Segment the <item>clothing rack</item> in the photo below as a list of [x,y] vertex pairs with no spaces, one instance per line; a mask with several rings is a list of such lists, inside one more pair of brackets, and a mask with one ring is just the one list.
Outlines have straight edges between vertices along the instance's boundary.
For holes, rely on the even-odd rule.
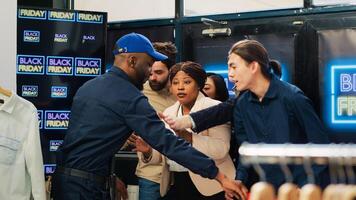
[[242,163],[246,165],[253,164],[279,164],[282,162],[286,164],[303,164],[307,161],[315,164],[326,165],[332,163],[340,165],[356,165],[356,144],[261,144],[255,144],[243,143],[239,149],[240,159]]

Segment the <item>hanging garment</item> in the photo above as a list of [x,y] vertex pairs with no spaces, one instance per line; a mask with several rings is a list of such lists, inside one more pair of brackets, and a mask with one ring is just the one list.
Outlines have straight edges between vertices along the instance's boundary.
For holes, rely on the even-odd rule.
[[32,193],[34,200],[45,200],[45,186],[42,155],[41,148],[39,131],[38,116],[36,108],[29,102],[13,93],[10,97],[8,97],[2,93],[0,93],[0,98],[4,100],[4,104],[0,104],[0,183],[0,199],[13,200],[29,200]]
[[306,184],[301,188],[300,195],[300,200],[321,200],[322,198],[322,192],[320,187],[316,185],[312,184]]
[[285,183],[279,187],[278,194],[278,200],[299,200],[300,188],[299,190],[298,186],[292,183]]
[[332,184],[328,186],[324,190],[322,198],[324,200],[342,200],[342,198],[343,188],[347,185],[339,184]]
[[8,89],[2,88],[0,85],[0,94],[4,95],[6,97],[10,97],[12,95],[11,91],[7,90]]
[[250,200],[275,200],[275,192],[274,187],[270,184],[266,182],[257,182],[259,183],[255,183],[251,188]]
[[0,86],[0,95],[1,93],[0,100],[0,104],[4,104],[4,100],[3,97],[7,98],[11,96],[11,91],[9,91],[5,89]]
[[356,198],[356,185],[346,185],[344,188],[343,192],[342,193],[342,200],[355,200]]
[[324,190],[323,195],[323,200],[355,200],[356,198],[356,187],[355,185],[337,184],[331,184]]

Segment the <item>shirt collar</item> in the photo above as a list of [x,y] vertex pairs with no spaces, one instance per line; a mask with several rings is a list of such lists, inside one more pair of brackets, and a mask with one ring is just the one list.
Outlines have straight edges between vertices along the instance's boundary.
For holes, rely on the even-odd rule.
[[267,98],[272,99],[276,97],[277,97],[277,95],[278,89],[277,91],[278,83],[276,82],[280,81],[273,75],[272,75],[269,87],[266,93],[264,98]]
[[109,71],[109,72],[114,73],[114,74],[123,78],[129,81],[130,81],[130,79],[128,75],[121,69],[120,68],[113,65]]
[[[263,99],[272,99],[277,97],[277,96],[278,90],[277,92],[278,83],[277,83],[279,80],[273,74],[270,81],[270,84],[266,93]],[[257,96],[250,91],[249,92],[249,101],[255,101],[259,102]]]
[[205,98],[205,96],[200,90],[199,93],[195,102],[192,108],[191,109],[190,113],[197,112],[200,108],[200,106],[196,104],[196,103],[202,99],[203,98]]
[[[203,98],[205,98],[205,95],[201,92],[199,90],[199,93],[195,102],[194,103],[193,107],[191,108],[190,113],[197,112],[199,108],[199,107],[196,103],[202,99]],[[179,101],[175,101],[177,102],[171,107],[175,107],[178,113],[179,108],[180,110],[181,105]],[[178,116],[177,114],[176,116]]]
[[13,91],[11,95],[8,99],[5,99],[4,105],[3,103],[0,107],[0,111],[4,111],[11,114],[13,111],[15,107],[16,103],[16,97],[15,97],[16,95]]

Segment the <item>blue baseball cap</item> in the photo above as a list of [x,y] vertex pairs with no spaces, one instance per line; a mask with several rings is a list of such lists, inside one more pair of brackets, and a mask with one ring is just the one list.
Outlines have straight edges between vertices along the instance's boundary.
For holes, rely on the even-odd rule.
[[136,33],[131,33],[121,37],[121,38],[116,41],[116,45],[114,50],[113,53],[115,55],[122,53],[145,53],[152,57],[154,60],[159,61],[166,60],[168,57],[158,52],[153,48],[152,44],[148,38],[143,35]]

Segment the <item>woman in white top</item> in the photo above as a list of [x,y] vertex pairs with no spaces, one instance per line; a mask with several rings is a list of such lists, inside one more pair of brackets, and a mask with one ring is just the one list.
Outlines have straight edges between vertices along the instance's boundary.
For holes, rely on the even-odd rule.
[[[225,199],[223,190],[217,181],[204,178],[199,175],[195,174],[187,169],[163,156],[154,150],[151,150],[148,157],[145,158],[146,162],[153,163],[163,161],[164,165],[162,173],[161,188],[165,194],[168,190],[167,199],[217,199]],[[177,98],[178,100],[175,104],[165,110],[164,114],[173,118],[195,112],[215,105],[221,102],[205,96],[202,92],[207,76],[203,68],[197,63],[187,61],[179,63],[173,66],[170,71],[171,91]],[[230,125],[224,124],[196,133],[189,129],[183,131],[175,132],[177,136],[181,137],[192,144],[195,148],[213,159],[220,170],[225,173],[228,177],[233,179],[235,176],[235,168],[229,155],[230,141]],[[140,138],[137,143],[145,145]],[[138,150],[143,149],[138,146]],[[144,152],[147,157],[147,152]],[[172,182],[172,175],[174,181]],[[171,182],[173,185],[169,186]]]

